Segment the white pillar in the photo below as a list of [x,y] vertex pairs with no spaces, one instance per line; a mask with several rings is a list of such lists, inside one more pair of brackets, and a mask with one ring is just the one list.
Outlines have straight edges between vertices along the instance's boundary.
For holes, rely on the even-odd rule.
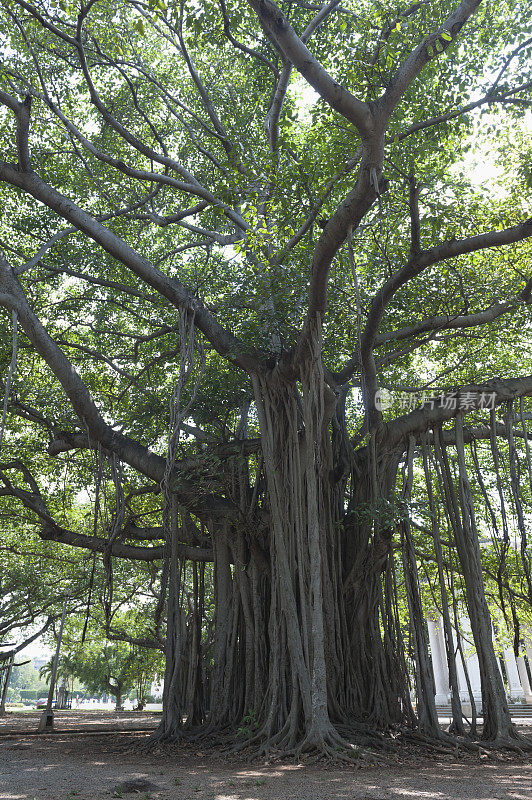
[[435,699],[436,705],[446,705],[450,703],[450,694],[448,668],[443,632],[441,616],[438,614],[435,620],[428,615],[427,620],[432,663],[436,692]]
[[514,652],[512,647],[504,647],[503,654],[506,671],[508,687],[508,693],[510,701],[515,702],[523,702],[525,698],[522,686]]
[[524,694],[526,704],[532,703],[532,688],[531,688],[525,661],[523,656],[519,656],[516,660],[520,679]]
[[532,641],[526,637],[525,642],[525,651],[527,656],[528,662],[532,670]]
[[462,659],[459,652],[456,652],[456,657],[455,657],[458,681],[459,695],[461,701],[469,702],[469,695],[465,673],[464,667],[462,661]]
[[[503,685],[505,687],[505,679],[501,663],[501,657],[498,652],[497,642],[497,638],[494,627],[492,622],[492,638],[495,652],[496,660],[499,671]],[[506,692],[507,699],[508,701],[508,692]]]
[[476,653],[472,653],[466,660],[473,695],[475,702],[478,706],[477,711],[480,707],[482,700],[481,681],[479,663]]
[[[463,633],[461,637],[461,644],[465,659],[473,696],[476,705],[480,708],[482,700],[481,681],[479,663],[474,647],[469,617],[465,614],[459,618]],[[461,688],[460,695],[461,699],[468,701],[469,697],[464,674],[464,692]],[[461,660],[458,654],[457,662]]]
[[469,697],[465,673],[460,654],[457,645],[457,633],[453,626],[452,632],[454,653],[455,653],[455,663],[457,674],[459,697],[461,701],[469,702]]

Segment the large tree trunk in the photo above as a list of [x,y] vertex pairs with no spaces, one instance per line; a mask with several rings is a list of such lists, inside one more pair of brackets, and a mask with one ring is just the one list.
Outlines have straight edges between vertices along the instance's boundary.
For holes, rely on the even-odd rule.
[[[367,445],[349,456],[349,438],[342,426],[339,398],[326,384],[321,361],[321,329],[317,318],[297,375],[278,369],[254,376],[253,383],[260,430],[265,489],[261,486],[261,515],[267,529],[254,528],[249,510],[249,467],[229,467],[235,497],[241,505],[242,521],[210,526],[213,540],[215,620],[208,723],[203,732],[240,732],[240,742],[262,752],[281,751],[285,754],[315,751],[344,758],[353,753],[352,745],[383,745],[383,735],[397,729],[413,731],[415,741],[452,741],[439,728],[414,541],[410,528],[408,504],[413,490],[414,439],[410,443],[401,497],[396,495],[399,464],[404,461],[405,445],[387,446],[385,425],[370,432]],[[459,445],[460,489],[455,491],[449,466],[436,436],[436,460],[440,463],[444,498],[464,576],[473,633],[481,667],[485,717],[484,737],[508,742],[514,735],[492,646],[489,614],[483,591],[481,562],[471,498]],[[182,708],[188,708],[189,726],[200,726],[204,719],[200,662],[202,648],[197,575],[194,580],[195,613],[185,657],[179,600],[181,578],[177,555],[177,524],[173,522],[169,571],[167,656],[163,718],[158,735],[174,739],[182,730]],[[398,604],[401,592],[409,607],[412,650],[407,655]],[[443,572],[439,569],[448,655],[454,659],[450,618]],[[450,670],[456,732],[463,734],[455,668]],[[410,698],[409,656],[413,661],[418,703],[416,716]],[[435,515],[432,533],[441,568],[441,545]],[[398,558],[393,559],[393,533],[400,532]],[[427,478],[428,506],[435,508],[431,485]]]
[[328,705],[328,669],[336,640],[341,636],[336,617],[327,620],[327,633],[324,618],[324,580],[329,588],[337,585],[338,575],[331,572],[331,545],[335,536],[330,492],[331,454],[328,424],[334,408],[332,394],[325,383],[321,363],[321,331],[318,320],[301,371],[301,394],[293,380],[261,376],[254,379],[255,398],[258,411],[267,487],[268,506],[270,517],[271,593],[269,619],[269,655],[268,688],[261,712],[258,737],[265,741],[267,750],[271,747],[285,751],[333,747],[341,742],[330,720]]
[[391,726],[403,723],[414,724],[414,716],[410,700],[408,673],[405,658],[403,638],[395,601],[397,593],[391,550],[395,515],[393,495],[401,451],[376,450],[373,437],[366,449],[361,453],[352,478],[353,486],[347,515],[344,521],[344,578],[343,582],[349,635],[347,651],[351,658],[349,708],[352,717],[364,723],[373,731],[387,731]]
[[188,668],[184,676],[183,689],[183,704],[187,711],[186,727],[191,729],[201,726],[205,718],[204,690],[202,654],[202,644],[201,640],[202,632],[204,585],[204,567],[198,575],[198,564],[193,562],[192,567],[193,595],[193,606],[190,616],[189,630],[186,644]]
[[[386,496],[394,481],[400,456],[396,453],[374,465],[378,482],[368,481],[366,475],[360,476],[359,491],[353,505],[353,519],[364,505],[361,519],[354,520],[341,531],[344,509],[333,467],[330,421],[336,406],[336,398],[325,382],[321,362],[321,330],[317,319],[307,355],[300,369],[298,386],[295,380],[263,375],[254,381],[264,459],[270,520],[271,592],[269,630],[268,690],[261,709],[257,739],[265,742],[265,748],[277,748],[286,751],[317,750],[324,752],[346,747],[346,741],[337,730],[358,730],[360,741],[367,741],[371,726],[383,729],[406,718],[410,712],[405,668],[401,667],[398,623],[387,594],[384,598],[382,577],[390,551],[391,525],[371,524],[371,499]],[[384,637],[380,629],[384,619]]]

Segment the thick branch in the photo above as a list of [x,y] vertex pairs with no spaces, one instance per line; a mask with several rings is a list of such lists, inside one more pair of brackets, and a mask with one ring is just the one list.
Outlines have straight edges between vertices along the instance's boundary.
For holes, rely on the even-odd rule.
[[518,242],[532,236],[532,218],[516,226],[499,231],[494,231],[460,240],[450,240],[431,249],[412,256],[404,267],[394,274],[381,288],[374,297],[370,306],[365,328],[361,340],[361,360],[370,408],[370,423],[377,423],[380,418],[373,404],[377,383],[376,369],[373,353],[378,330],[388,304],[397,291],[410,280],[416,277],[425,269],[439,262],[484,249]]
[[406,415],[400,417],[388,423],[383,423],[378,433],[379,440],[388,446],[393,447],[408,440],[409,436],[422,433],[432,428],[439,427],[445,422],[464,412],[464,403],[467,409],[466,413],[486,407],[491,395],[495,395],[495,405],[520,397],[532,395],[532,376],[524,376],[519,378],[502,380],[498,379],[480,385],[474,384],[464,387],[449,397],[449,402],[436,400],[431,408],[431,403]]
[[373,118],[369,107],[336,82],[310,52],[304,43],[291,26],[277,5],[271,0],[248,0],[249,5],[254,9],[262,25],[279,47],[288,61],[292,63],[308,82],[328,104],[353,124],[363,136],[369,135],[373,128]]
[[[116,557],[147,562],[157,560],[162,560],[165,556],[165,546],[146,547],[129,545],[114,541],[109,549],[109,543],[106,539],[79,534],[65,529],[59,526],[46,526],[39,535],[42,539],[50,540],[100,553],[108,552]],[[180,556],[188,560],[205,562],[206,561],[213,561],[213,553],[211,549],[191,547],[187,545],[178,544],[178,550]]]
[[[280,116],[289,84],[292,70],[292,62],[285,61],[274,93],[272,101],[265,120],[265,128],[269,141],[271,150],[274,151],[278,140],[278,126]],[[307,43],[314,32],[339,4],[339,0],[332,0],[328,4],[323,6],[311,21],[300,37],[303,44]]]
[[41,628],[10,650],[2,652],[0,658],[4,661],[9,658],[13,658],[20,652],[45,633],[56,618],[53,616],[48,616],[47,620]]
[[26,173],[21,172],[12,165],[0,163],[0,179],[23,190],[67,220],[143,280],[155,289],[177,307],[185,307],[194,312],[196,325],[220,354],[247,371],[253,371],[257,366],[257,356],[247,352],[243,343],[220,325],[205,307],[179,280],[169,277],[159,270],[116,235],[69,199],[62,195],[32,172]]
[[[76,414],[86,429],[89,437],[138,471],[160,483],[164,477],[165,459],[129,437],[115,431],[103,419],[85,385],[71,363],[57,344],[49,335],[30,307],[16,277],[5,260],[0,257],[0,286],[6,294],[0,296],[0,303],[17,311],[22,328],[37,351],[46,362],[62,386]],[[221,497],[203,493],[194,481],[182,480],[178,474],[173,478],[173,484],[181,503],[194,512],[200,514],[228,516],[237,512],[235,505]]]
[[[35,513],[43,523],[43,527],[38,536],[45,540],[51,540],[96,552],[106,553],[122,558],[145,561],[159,560],[165,557],[165,546],[146,547],[124,544],[118,537],[111,543],[106,539],[77,533],[64,528],[58,525],[50,514],[39,491],[28,492],[13,485],[2,470],[0,477],[6,488],[2,492],[19,500],[27,508]],[[185,559],[200,561],[212,561],[213,557],[211,548],[200,548],[179,544],[180,553]],[[3,470],[16,465],[0,465]],[[128,533],[127,525],[122,532],[125,537]],[[191,537],[185,533],[187,539]]]
[[276,66],[260,52],[250,48],[235,38],[231,31],[231,26],[225,0],[219,0],[220,7],[222,12],[224,30],[224,34],[234,47],[242,52],[259,60],[273,72],[276,80],[279,80],[279,72]]
[[391,341],[399,341],[425,333],[433,331],[463,329],[484,325],[493,321],[503,314],[511,312],[520,306],[522,302],[519,298],[502,303],[496,303],[487,309],[469,315],[440,315],[429,317],[414,325],[380,334],[375,337],[375,347]]

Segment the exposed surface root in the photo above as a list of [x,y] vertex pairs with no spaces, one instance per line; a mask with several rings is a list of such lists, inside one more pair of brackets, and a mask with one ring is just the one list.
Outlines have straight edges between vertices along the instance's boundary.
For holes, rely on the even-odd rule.
[[389,766],[412,756],[438,756],[462,758],[467,754],[490,759],[504,758],[503,753],[511,752],[521,756],[532,751],[532,739],[522,735],[517,739],[502,737],[492,742],[460,736],[454,736],[442,730],[440,737],[434,737],[403,727],[385,732],[362,731],[342,726],[341,731],[331,726],[325,733],[309,732],[306,736],[299,734],[299,740],[285,729],[270,737],[260,733],[244,740],[242,732],[236,730],[212,731],[204,734],[199,730],[195,730],[193,735],[183,734],[178,737],[166,737],[155,733],[139,749],[149,750],[164,743],[212,749],[228,759],[240,758],[251,763],[259,761],[276,762],[284,761],[309,764],[322,762],[348,764],[355,768],[365,766]]
[[186,737],[185,736],[182,731],[166,732],[158,728],[145,739],[135,744],[131,749],[141,752],[148,752],[156,748],[162,744],[175,744],[183,742]]
[[518,734],[515,736],[501,736],[489,741],[481,741],[481,746],[487,750],[493,751],[509,751],[517,753],[521,755],[532,752],[532,737],[526,736],[522,734]]

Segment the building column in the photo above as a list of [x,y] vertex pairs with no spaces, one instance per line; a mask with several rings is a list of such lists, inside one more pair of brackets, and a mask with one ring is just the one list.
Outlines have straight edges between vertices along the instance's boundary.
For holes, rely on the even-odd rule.
[[498,653],[497,646],[497,636],[492,622],[492,640],[493,640],[497,664],[501,678],[506,694],[506,699],[509,700],[508,692],[506,689],[506,681],[501,662],[502,658]]
[[532,690],[529,679],[525,661],[523,656],[519,656],[516,660],[520,679],[524,694],[526,704],[532,704]]
[[509,700],[512,702],[523,702],[525,698],[516,660],[514,652],[512,647],[505,647],[503,651],[504,660],[507,678]]
[[463,702],[469,702],[469,695],[464,667],[462,661],[460,654],[455,648],[456,655],[455,660],[457,672],[459,695],[460,700]]
[[457,676],[459,696],[460,702],[469,702],[469,696],[464,668],[457,644],[458,640],[458,633],[453,626],[452,632],[453,640],[453,648],[455,655],[455,664],[457,672]]
[[525,646],[525,650],[529,665],[531,665],[530,666],[532,670],[532,642],[529,638],[525,638],[524,642]]
[[450,694],[448,668],[443,632],[441,616],[437,615],[435,620],[428,615],[427,619],[432,665],[436,692],[435,697],[435,701],[436,705],[446,705],[450,703]]
[[[473,639],[469,617],[465,614],[459,618],[463,634],[461,637],[461,644],[464,654],[473,697],[477,706],[477,711],[481,708],[482,700],[481,678],[479,664],[477,655],[474,649]],[[463,674],[463,690],[460,685],[460,696],[462,700],[469,702],[469,695],[465,678]],[[457,662],[461,661],[459,654],[457,656]]]

